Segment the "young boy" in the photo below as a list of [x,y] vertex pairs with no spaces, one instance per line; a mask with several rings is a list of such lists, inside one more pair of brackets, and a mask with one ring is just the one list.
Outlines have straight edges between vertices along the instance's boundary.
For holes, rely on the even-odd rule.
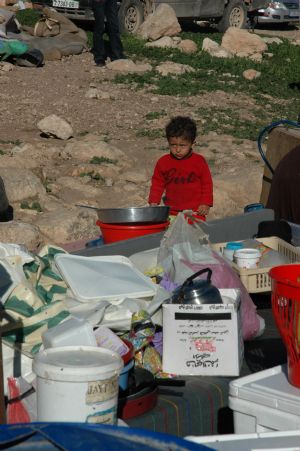
[[176,215],[183,210],[192,210],[196,217],[204,220],[210,209],[213,204],[213,187],[211,174],[208,166],[204,158],[199,154],[193,152],[193,147],[197,132],[196,124],[191,118],[187,117],[177,116],[170,121],[166,127],[166,137],[168,142],[170,153],[161,157],[157,162],[154,171],[148,201],[151,206],[159,205],[163,194],[165,191],[164,204],[170,207],[170,215]]

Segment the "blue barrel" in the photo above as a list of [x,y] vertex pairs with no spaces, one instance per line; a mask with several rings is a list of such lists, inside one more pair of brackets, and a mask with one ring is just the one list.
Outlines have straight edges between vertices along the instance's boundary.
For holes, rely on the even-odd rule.
[[206,446],[197,444],[168,434],[156,433],[140,429],[95,424],[75,423],[28,423],[26,424],[0,425],[0,443],[1,449],[6,449],[12,447],[16,449],[19,447],[24,451],[40,450],[47,451],[60,449],[70,451],[154,451],[160,450],[177,451],[208,451],[213,449]]

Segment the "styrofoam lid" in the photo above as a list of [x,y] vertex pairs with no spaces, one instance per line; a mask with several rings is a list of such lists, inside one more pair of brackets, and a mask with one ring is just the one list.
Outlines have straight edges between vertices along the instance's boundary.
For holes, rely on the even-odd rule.
[[65,281],[67,282],[75,296],[82,301],[99,300],[118,300],[127,297],[152,297],[155,293],[157,289],[156,285],[147,277],[135,268],[127,257],[119,256],[108,256],[86,257],[68,254],[56,254],[55,258],[55,262]]
[[33,370],[36,375],[42,378],[51,380],[76,382],[85,381],[94,381],[99,379],[103,379],[111,377],[116,374],[119,374],[123,367],[123,359],[116,353],[107,349],[87,346],[64,346],[66,347],[51,348],[42,351],[35,356],[33,363]]

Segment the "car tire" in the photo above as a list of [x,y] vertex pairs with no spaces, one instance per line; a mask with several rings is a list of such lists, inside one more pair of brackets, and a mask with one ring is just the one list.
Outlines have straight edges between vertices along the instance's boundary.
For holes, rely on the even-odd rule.
[[119,28],[121,33],[128,34],[135,34],[140,26],[144,20],[144,6],[140,0],[123,0],[120,6],[118,16],[119,14]]
[[230,0],[228,4],[225,9],[222,19],[218,22],[217,27],[219,32],[224,32],[230,27],[245,28],[247,23],[247,10],[245,5],[243,1],[239,0]]

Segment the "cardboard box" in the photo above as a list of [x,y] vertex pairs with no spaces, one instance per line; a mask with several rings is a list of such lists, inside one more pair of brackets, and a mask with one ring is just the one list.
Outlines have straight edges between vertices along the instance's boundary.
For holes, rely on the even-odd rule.
[[232,303],[198,305],[168,304],[163,304],[163,371],[179,375],[224,376],[238,376],[242,365],[244,349],[242,336],[240,306],[240,295],[239,290],[231,289],[220,289],[221,296],[225,298],[231,298]]

